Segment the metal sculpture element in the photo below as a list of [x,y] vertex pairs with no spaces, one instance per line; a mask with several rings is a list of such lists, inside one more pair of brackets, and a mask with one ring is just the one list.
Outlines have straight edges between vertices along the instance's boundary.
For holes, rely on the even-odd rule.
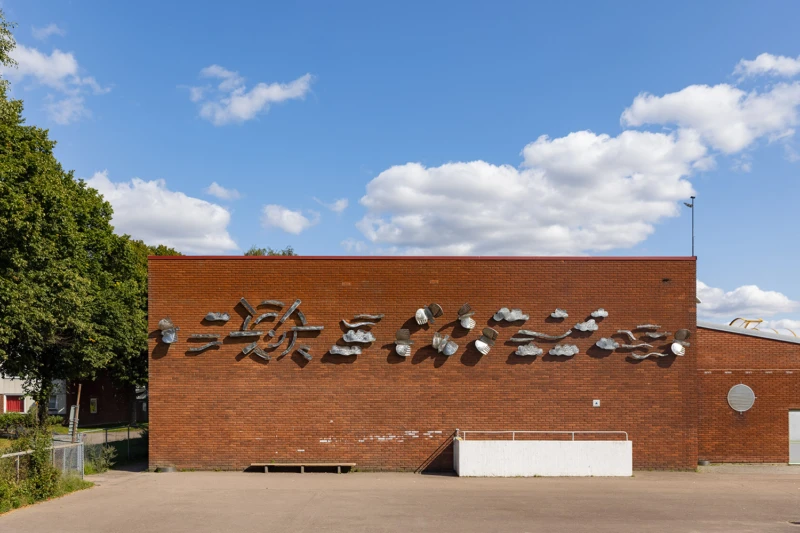
[[443,313],[442,307],[435,303],[433,303],[425,307],[418,309],[415,314],[415,319],[419,325],[423,325],[429,322],[431,323],[435,323],[435,318],[440,317]]
[[558,318],[556,319],[566,318],[569,316],[566,310],[559,308],[557,308],[557,309],[549,315],[553,318]]
[[645,335],[650,338],[658,339],[660,338],[664,338],[670,335],[672,333],[668,332],[646,332]]
[[311,361],[313,358],[311,354],[309,353],[310,347],[306,345],[303,345],[298,347],[297,352],[308,361]]
[[395,342],[396,346],[395,350],[397,354],[403,357],[408,357],[411,353],[411,346],[413,342],[410,338],[410,330],[406,329],[401,329],[397,331],[396,336]]
[[302,326],[305,326],[307,323],[306,318],[303,312],[299,309],[297,309],[295,313]]
[[349,330],[344,334],[342,338],[345,342],[366,343],[375,342],[375,337],[371,332],[363,330]]
[[537,346],[533,343],[529,343],[531,344],[522,345],[517,348],[515,354],[519,356],[538,356],[543,354],[543,350]]
[[467,303],[464,303],[458,311],[458,317],[461,327],[471,331],[476,325],[476,321],[471,317],[476,313],[471,310],[471,306]]
[[180,329],[173,324],[170,318],[163,318],[158,322],[158,327],[161,332],[161,341],[167,344],[172,344],[178,340],[177,333]]
[[623,334],[627,335],[630,340],[631,341],[635,341],[637,340],[634,334],[629,330],[617,330],[618,335],[619,334]]
[[365,320],[378,321],[382,319],[385,315],[383,314],[359,314],[354,316],[354,320]]
[[251,321],[252,317],[253,316],[248,315],[244,320],[242,326],[241,325],[241,330],[247,330]]
[[549,350],[549,354],[553,356],[560,356],[571,357],[579,353],[579,349],[576,345],[568,344],[558,344]]
[[680,341],[684,341],[688,339],[691,335],[690,331],[687,329],[679,329],[675,334],[675,339],[679,340]]
[[632,349],[649,348],[653,348],[653,346],[647,343],[642,343],[640,344],[621,344],[618,348],[625,349]]
[[597,318],[604,318],[608,317],[609,314],[605,309],[601,308],[596,310],[591,313],[591,316]]
[[579,323],[574,326],[577,330],[584,332],[591,331],[596,331],[600,328],[594,319],[590,319],[586,321]]
[[564,334],[557,336],[553,336],[546,334],[529,330],[519,330],[518,333],[520,335],[535,337],[547,340],[560,340],[565,338],[571,334],[573,330],[569,329]]
[[220,335],[216,334],[190,334],[187,339],[219,339]]
[[230,315],[227,313],[214,312],[210,312],[205,315],[205,320],[211,322],[217,321],[226,322],[230,319]]
[[284,356],[290,352],[291,352],[297,339],[297,331],[293,329],[292,333],[292,337],[287,347],[280,355],[280,357]]
[[371,327],[377,325],[373,322],[363,322],[349,323],[347,320],[343,319],[341,321],[346,328],[352,329],[356,329],[360,327]]
[[267,361],[271,361],[271,357],[265,352],[260,348],[256,347],[253,351],[254,355],[255,355]]
[[261,306],[267,306],[282,307],[286,304],[284,302],[277,300],[264,300],[258,305]]
[[268,312],[260,315],[255,319],[254,324],[257,325],[262,321],[268,318],[275,317],[277,317],[277,313],[273,312]]
[[458,349],[458,345],[454,342],[449,340],[449,335],[442,335],[435,331],[433,338],[432,344],[433,348],[437,350],[437,352],[442,353],[447,356],[451,356],[456,353]]
[[205,350],[214,346],[221,346],[223,343],[220,341],[213,341],[200,346],[192,347],[187,350],[189,352],[201,352]]
[[523,313],[521,309],[513,309],[509,310],[508,308],[504,307],[492,316],[495,321],[505,321],[510,322],[521,321],[525,321],[529,319],[529,315]]
[[481,337],[477,340],[475,342],[476,349],[482,354],[484,355],[488,354],[491,349],[495,344],[498,334],[496,330],[487,327],[483,329]]
[[263,335],[263,331],[255,331],[251,330],[247,331],[243,331],[234,331],[229,333],[229,337],[257,337]]
[[650,324],[642,324],[636,326],[636,329],[652,329],[656,330],[661,328],[661,326],[660,325]]
[[324,330],[324,326],[293,326],[290,331],[298,331],[296,332],[305,331],[320,331]]
[[274,349],[280,346],[286,338],[287,332],[283,332],[278,338],[276,342],[275,343],[267,344],[266,347],[268,349]]
[[682,346],[686,347],[690,347],[691,345],[689,342],[681,340],[676,340],[673,342],[679,344]]
[[343,346],[335,345],[331,347],[329,352],[334,355],[350,356],[357,355],[361,355],[361,348],[358,346]]
[[251,343],[247,345],[242,349],[242,353],[246,355],[253,351],[257,346],[257,341]]
[[243,296],[240,300],[241,305],[247,310],[250,315],[254,316],[256,315],[256,311],[255,310]]
[[740,383],[733,386],[728,392],[727,399],[729,406],[737,412],[742,413],[752,408],[756,399],[754,392],[749,386]]
[[295,301],[281,318],[278,322],[278,326],[284,323],[294,311],[298,308],[301,303],[300,299],[295,300]]
[[653,357],[663,357],[669,355],[668,353],[654,352],[649,352],[651,353],[643,354],[629,354],[629,357],[639,360],[645,359],[652,356]]
[[685,355],[685,347],[682,345],[678,343],[673,343],[670,347],[670,351],[677,356],[681,356]]
[[395,352],[399,355],[403,357],[409,357],[411,354],[411,346],[409,345],[405,345],[397,344],[395,348]]
[[605,350],[614,350],[620,347],[619,343],[612,339],[603,337],[594,344],[599,348]]

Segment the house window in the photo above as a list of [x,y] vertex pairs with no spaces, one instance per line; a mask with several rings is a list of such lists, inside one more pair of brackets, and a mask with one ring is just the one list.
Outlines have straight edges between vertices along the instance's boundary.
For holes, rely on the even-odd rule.
[[57,410],[57,395],[54,394],[49,397],[48,404],[48,410]]
[[98,410],[98,399],[96,398],[90,398],[90,414],[96,414]]

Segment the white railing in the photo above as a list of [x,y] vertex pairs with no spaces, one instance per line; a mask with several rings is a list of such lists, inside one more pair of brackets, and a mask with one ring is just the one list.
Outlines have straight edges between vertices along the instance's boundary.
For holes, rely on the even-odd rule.
[[627,432],[623,431],[546,431],[518,431],[514,430],[496,431],[468,430],[468,431],[456,429],[456,437],[466,441],[467,433],[478,434],[511,434],[511,440],[516,440],[516,434],[566,434],[571,435],[571,440],[574,441],[576,434],[609,434],[624,435],[625,441],[629,441]]

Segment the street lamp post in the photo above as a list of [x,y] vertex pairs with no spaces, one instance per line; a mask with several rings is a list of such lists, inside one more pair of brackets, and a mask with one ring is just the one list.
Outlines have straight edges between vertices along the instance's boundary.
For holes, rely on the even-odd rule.
[[684,202],[684,204],[692,210],[692,257],[695,257],[695,221],[694,212],[695,196],[691,196],[691,203]]

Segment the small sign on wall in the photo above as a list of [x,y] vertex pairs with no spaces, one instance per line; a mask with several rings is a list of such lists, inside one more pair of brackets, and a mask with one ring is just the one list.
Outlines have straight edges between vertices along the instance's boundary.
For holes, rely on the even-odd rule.
[[96,398],[90,398],[90,414],[96,414],[98,410],[98,399]]

